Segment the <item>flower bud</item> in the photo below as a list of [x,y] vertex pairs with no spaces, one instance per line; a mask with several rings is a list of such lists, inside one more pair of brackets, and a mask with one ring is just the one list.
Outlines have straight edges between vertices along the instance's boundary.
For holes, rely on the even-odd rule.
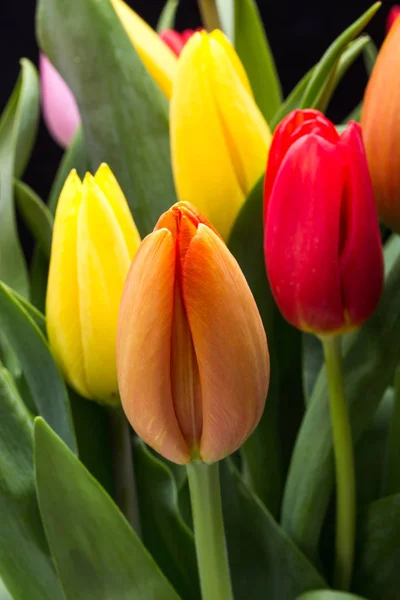
[[200,28],[196,30],[187,29],[180,33],[174,30],[168,29],[161,31],[159,35],[160,35],[161,39],[166,43],[176,56],[180,56],[183,49],[188,40],[193,36],[196,31],[202,30]]
[[74,169],[69,175],[61,193],[55,217],[50,264],[46,305],[48,338],[56,360],[69,384],[82,396],[107,404],[119,403],[116,367],[116,336],[119,306],[125,279],[132,259],[140,243],[140,238],[125,198],[115,178],[107,165],[102,164],[94,177],[87,173],[82,183]]
[[134,260],[127,278],[122,299],[117,340],[117,369],[122,404],[128,419],[138,434],[151,446],[169,460],[181,464],[197,458],[207,462],[217,461],[239,448],[256,426],[263,412],[269,381],[269,357],[265,333],[253,296],[237,263],[215,230],[190,204],[181,202],[162,215],[154,231],[144,239]]
[[390,10],[387,19],[386,26],[386,28],[387,34],[396,20],[400,15],[400,6],[398,5],[394,5]]
[[400,234],[400,82],[400,18],[397,18],[390,30],[379,53],[368,84],[364,98],[361,119],[364,140],[374,191],[379,216],[385,224],[396,232]]
[[174,177],[179,199],[191,202],[201,210],[226,240],[238,213],[248,194],[263,172],[271,137],[269,128],[255,102],[246,73],[233,47],[221,31],[216,30],[209,35],[204,31],[195,33],[188,41],[180,57],[170,107],[171,146]]
[[363,146],[360,125],[350,122],[341,136],[323,115],[313,110],[296,110],[283,120],[276,130],[271,147],[265,187],[265,256],[268,276],[275,299],[284,317],[292,324],[300,329],[322,335],[346,332],[359,325],[369,317],[377,305],[383,285],[383,260],[379,229],[370,178]]

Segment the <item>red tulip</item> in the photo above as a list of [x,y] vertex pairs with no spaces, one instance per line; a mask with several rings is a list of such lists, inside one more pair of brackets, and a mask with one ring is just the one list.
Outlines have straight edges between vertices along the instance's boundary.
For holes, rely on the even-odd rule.
[[340,137],[332,123],[316,110],[296,110],[284,119],[276,130],[271,147],[265,186],[265,259],[272,292],[283,315],[290,323],[302,330],[322,334],[342,333],[359,325],[369,317],[377,305],[383,285],[383,260],[379,229],[371,182],[359,124],[350,122]]
[[394,5],[389,12],[386,24],[386,32],[388,33],[390,29],[396,20],[400,15],[400,6],[398,5]]
[[162,39],[177,56],[179,56],[188,40],[192,37],[195,32],[202,30],[199,28],[195,30],[188,29],[180,33],[174,30],[169,29],[161,31],[159,35]]

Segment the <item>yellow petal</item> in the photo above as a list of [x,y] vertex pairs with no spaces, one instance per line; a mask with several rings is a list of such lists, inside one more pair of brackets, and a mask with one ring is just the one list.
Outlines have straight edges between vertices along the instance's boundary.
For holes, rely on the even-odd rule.
[[118,379],[122,403],[128,419],[140,437],[162,455],[174,462],[185,465],[190,459],[189,449],[181,433],[174,410],[171,391],[171,342],[175,265],[175,242],[170,232],[166,229],[160,229],[147,236],[143,241],[134,259],[125,285],[120,312],[117,347]]
[[96,183],[107,199],[117,221],[127,246],[131,261],[139,246],[141,239],[125,197],[114,175],[108,165],[103,163],[98,169],[94,177]]
[[166,96],[170,99],[172,92],[172,88],[176,73],[177,63],[177,59],[175,55],[172,51],[163,41],[153,29],[126,4],[121,0],[111,0],[113,6],[133,44],[147,69]]
[[243,190],[237,177],[222,122],[218,104],[214,95],[211,58],[207,33],[196,33],[186,45],[180,57],[170,108],[171,144],[174,177],[179,199],[192,203],[207,217],[226,240],[238,211],[245,198]]
[[209,37],[211,41],[212,39],[219,44],[227,55],[227,57],[244,87],[251,96],[253,95],[250,83],[247,74],[241,61],[238,55],[233,46],[227,38],[222,31],[217,29],[212,32]]
[[79,307],[82,331],[84,365],[87,384],[91,398],[111,404],[118,402],[118,390],[116,368],[116,336],[119,308],[123,287],[130,263],[130,256],[118,222],[109,203],[91,175],[87,174],[83,182],[82,197],[78,220],[78,267]]
[[82,184],[74,169],[67,178],[60,196],[55,217],[46,302],[47,331],[49,340],[53,353],[69,384],[85,397],[89,396],[84,372],[82,338],[81,324],[80,320],[77,263],[77,220],[82,197]]
[[212,462],[218,460],[238,449],[257,425],[263,411],[269,383],[269,357],[266,337],[256,304],[245,279],[237,263],[223,242],[207,226],[200,224],[196,235],[193,239],[186,256],[183,274],[183,295],[199,369],[201,386],[203,425],[200,446],[200,455],[205,462]]

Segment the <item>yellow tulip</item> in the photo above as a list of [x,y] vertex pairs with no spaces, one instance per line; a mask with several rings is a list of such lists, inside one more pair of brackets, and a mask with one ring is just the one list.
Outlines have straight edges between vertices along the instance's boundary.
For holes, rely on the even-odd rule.
[[132,217],[125,197],[109,167],[103,163],[93,178],[88,172],[82,183],[75,170],[69,174],[61,193],[55,217],[46,304],[48,338],[55,357],[67,381],[78,393],[87,398],[111,405],[119,402],[116,368],[116,334],[120,301],[125,280],[131,261],[140,243],[140,237]]
[[198,32],[188,41],[180,56],[170,107],[171,144],[173,171],[179,200],[192,202],[213,224],[225,240],[229,237],[232,226],[245,199],[265,169],[271,134],[269,128],[255,102],[246,73],[234,49],[222,32],[217,30],[212,33]]
[[117,341],[117,366],[122,405],[129,421],[138,434],[151,446],[169,460],[182,464],[198,459],[208,462],[218,461],[240,447],[256,427],[264,408],[269,382],[269,357],[266,336],[255,301],[238,264],[210,223],[189,203],[179,202],[161,216],[153,232],[144,239],[135,257],[127,278],[121,303]]
[[147,69],[166,96],[171,98],[173,82],[176,74],[177,64],[177,58],[172,51],[152,28],[127,5],[121,0],[111,0],[113,6],[125,29],[131,41]]

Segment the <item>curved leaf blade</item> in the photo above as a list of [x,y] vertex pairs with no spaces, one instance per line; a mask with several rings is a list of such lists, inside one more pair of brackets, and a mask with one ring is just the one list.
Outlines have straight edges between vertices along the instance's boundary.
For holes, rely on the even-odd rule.
[[38,243],[41,249],[48,259],[50,257],[53,222],[53,218],[48,208],[34,191],[22,181],[15,180],[15,196],[17,206],[26,225],[31,232]]
[[76,457],[41,418],[36,418],[34,432],[34,449],[36,480],[39,505],[46,533],[66,595],[67,600],[107,600],[112,597],[121,600],[161,600],[179,600],[178,595],[164,576],[112,500]]
[[179,0],[167,0],[159,18],[156,29],[158,33],[162,32],[162,31],[175,28],[175,22],[176,12],[178,8],[179,4]]

